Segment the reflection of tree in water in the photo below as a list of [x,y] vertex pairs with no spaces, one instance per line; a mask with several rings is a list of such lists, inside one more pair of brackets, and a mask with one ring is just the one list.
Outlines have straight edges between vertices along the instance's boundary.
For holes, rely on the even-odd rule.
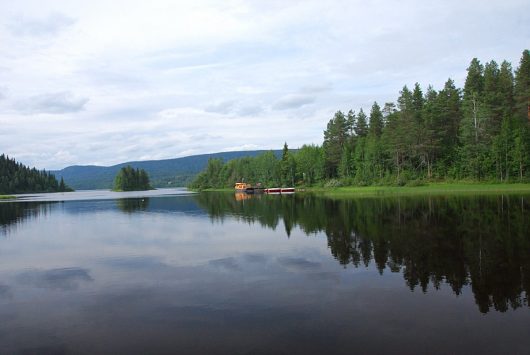
[[502,311],[527,305],[530,290],[530,197],[515,196],[375,198],[337,200],[307,195],[277,196],[262,196],[237,202],[232,194],[198,194],[197,201],[206,209],[214,219],[221,220],[228,214],[252,223],[256,222],[274,229],[282,219],[288,236],[295,225],[308,234],[325,231],[331,252],[342,265],[368,265],[372,259],[381,274],[387,269],[393,272],[402,272],[408,286],[412,291],[418,287],[425,293],[430,285],[437,289],[445,282],[459,295],[464,286],[470,284],[481,312],[486,312],[492,308]]
[[149,198],[127,198],[123,199],[120,199],[116,200],[117,205],[120,210],[124,212],[130,213],[138,211],[143,211],[147,209],[149,205]]
[[10,226],[16,225],[20,222],[25,219],[38,217],[39,215],[48,213],[51,209],[53,203],[49,202],[2,202],[0,205],[0,233],[7,231]]

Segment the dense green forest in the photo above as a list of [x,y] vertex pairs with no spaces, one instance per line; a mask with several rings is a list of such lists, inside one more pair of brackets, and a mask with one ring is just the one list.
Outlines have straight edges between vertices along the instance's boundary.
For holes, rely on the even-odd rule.
[[57,192],[72,191],[72,189],[65,185],[64,180],[61,178],[60,182],[56,179],[54,175],[45,171],[40,171],[34,168],[30,168],[2,154],[0,157],[0,194],[34,193],[39,192]]
[[113,191],[137,191],[148,190],[152,189],[149,181],[149,177],[147,173],[144,169],[135,169],[128,165],[128,166],[121,168],[115,178]]
[[381,106],[375,101],[368,114],[363,111],[336,112],[327,125],[322,145],[304,145],[296,152],[289,151],[286,143],[280,160],[272,153],[265,153],[253,158],[241,158],[225,162],[212,158],[203,172],[199,174],[190,186],[197,189],[228,187],[241,180],[253,183],[260,182],[267,185],[319,185],[330,186],[353,185],[414,185],[429,181],[444,181],[457,180],[505,182],[526,181],[530,180],[530,50],[524,50],[518,68],[514,71],[510,63],[504,60],[500,65],[493,60],[484,64],[475,58],[469,63],[464,88],[457,88],[453,80],[449,78],[441,90],[435,90],[431,85],[424,90],[417,82],[411,90],[406,86],[401,90],[396,103],[390,101]]

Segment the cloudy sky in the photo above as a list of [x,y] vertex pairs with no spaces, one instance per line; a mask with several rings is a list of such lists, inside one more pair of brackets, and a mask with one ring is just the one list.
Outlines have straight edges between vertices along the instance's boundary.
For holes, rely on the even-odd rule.
[[449,76],[462,85],[469,61],[474,57],[486,61],[507,59],[516,67],[523,49],[530,47],[530,6],[527,0],[476,1],[472,0],[334,1],[197,1],[96,1],[52,1],[0,0],[0,151],[37,168],[55,169],[74,164],[109,165],[125,161],[169,158],[221,151],[281,148],[285,140],[293,148],[306,143],[321,143],[326,124],[336,110],[369,109],[374,99],[381,103],[395,100],[401,87],[419,82],[425,88],[429,83],[439,89]]

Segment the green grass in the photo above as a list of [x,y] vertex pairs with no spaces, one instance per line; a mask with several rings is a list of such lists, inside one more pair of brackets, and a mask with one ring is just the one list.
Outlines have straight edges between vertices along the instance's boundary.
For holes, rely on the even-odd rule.
[[306,191],[335,197],[346,196],[384,196],[407,195],[433,195],[466,194],[496,194],[500,193],[507,194],[530,193],[530,184],[503,184],[459,183],[433,183],[414,187],[378,186],[356,187],[320,188],[307,188]]
[[17,198],[15,196],[7,195],[0,195],[0,200],[7,199],[13,199]]

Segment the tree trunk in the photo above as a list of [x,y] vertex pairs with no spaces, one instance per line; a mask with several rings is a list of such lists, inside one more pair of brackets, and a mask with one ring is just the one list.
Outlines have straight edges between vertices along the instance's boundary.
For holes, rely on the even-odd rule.
[[508,159],[508,152],[506,149],[505,156],[505,180],[507,181],[509,180],[509,176]]
[[399,152],[396,152],[396,160],[397,174],[398,179],[400,175],[399,155]]

